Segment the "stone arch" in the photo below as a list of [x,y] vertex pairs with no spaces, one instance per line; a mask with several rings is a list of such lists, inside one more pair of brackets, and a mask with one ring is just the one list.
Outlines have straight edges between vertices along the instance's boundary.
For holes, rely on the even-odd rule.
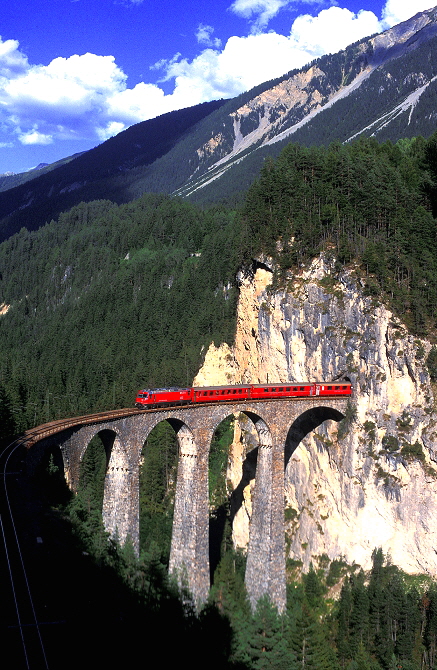
[[[219,446],[214,440],[223,440],[224,433],[220,434],[221,430],[229,428],[229,421],[233,422],[234,428],[239,426],[239,418],[240,412],[234,412],[228,408],[223,408],[225,411],[219,419],[214,421],[208,447],[208,489],[209,511],[209,549],[210,581],[212,585],[215,571],[219,564],[222,557],[221,553],[223,540],[227,529],[233,522],[233,494],[237,485],[235,477],[229,481],[228,474],[235,474],[240,469],[241,455],[236,447],[235,436],[239,432],[234,430],[230,441],[227,445],[226,453],[221,454],[226,458],[221,464],[220,473],[216,472],[219,476],[219,489],[213,489],[211,479],[213,463],[217,467],[216,455],[214,451],[214,445]],[[226,474],[226,497],[223,497],[223,490],[220,485],[223,484],[223,469]],[[231,488],[230,492],[228,485],[231,480]],[[230,468],[231,461],[234,465]],[[215,495],[219,492],[219,498]]]
[[242,471],[241,478],[231,496],[231,523],[233,523],[235,518],[242,508],[244,501],[248,502],[248,488],[256,477],[259,451],[261,446],[271,446],[272,442],[272,438],[270,430],[264,420],[257,414],[251,411],[243,411],[239,413],[248,419],[257,436],[257,444],[246,451],[242,465]]
[[135,496],[132,497],[133,486],[132,477],[132,470],[125,444],[125,437],[118,426],[97,424],[82,428],[73,438],[73,453],[77,448],[77,466],[73,468],[74,476],[72,483],[73,491],[78,489],[80,478],[80,472],[85,455],[93,439],[99,437],[105,453],[105,471],[102,506],[102,519],[106,531],[113,537],[124,543],[128,536],[131,536],[135,546],[137,532],[135,533],[137,510],[138,505],[131,503]]
[[[174,492],[179,454],[186,440],[186,430],[182,422],[171,417],[160,417],[160,419],[147,426],[146,434],[142,433],[142,438],[139,447],[138,472],[139,496],[139,549],[148,551],[151,543],[158,543],[162,555],[167,559],[170,546],[172,527],[174,497]],[[164,513],[163,503],[166,508]]]
[[117,430],[114,428],[102,428],[101,425],[95,426],[91,425],[80,429],[77,435],[79,439],[78,461],[80,466],[82,463],[88,448],[93,439],[99,437],[102,443],[106,456],[106,464],[108,465],[111,453],[115,440],[119,435]]
[[319,406],[308,409],[297,417],[293,422],[288,431],[285,442],[284,453],[284,471],[293,453],[304,437],[325,421],[332,420],[339,422],[345,417],[340,411],[332,407]]

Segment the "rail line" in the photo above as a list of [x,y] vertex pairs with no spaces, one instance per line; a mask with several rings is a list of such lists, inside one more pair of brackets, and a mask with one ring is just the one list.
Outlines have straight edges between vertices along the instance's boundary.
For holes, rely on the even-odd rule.
[[89,425],[95,423],[99,423],[136,414],[141,414],[145,410],[140,410],[132,408],[123,409],[110,411],[70,418],[57,420],[43,424],[28,430],[23,434],[22,440],[25,441],[25,446],[29,448],[38,441],[69,428],[81,425]]
[[23,557],[23,552],[12,508],[11,500],[16,493],[13,484],[10,488],[7,482],[17,475],[15,471],[17,466],[13,461],[26,439],[22,437],[9,444],[0,454],[0,469],[1,475],[0,498],[0,521],[1,537],[4,549],[4,555],[0,558],[1,571],[3,575],[9,575],[2,583],[10,582],[10,591],[3,590],[3,615],[8,632],[7,639],[7,648],[4,652],[14,664],[13,668],[40,668],[49,669],[45,646],[42,638],[39,619],[36,610],[28,576]]
[[[35,443],[52,435],[73,427],[81,425],[90,425],[94,423],[100,423],[129,416],[153,412],[165,412],[171,410],[176,410],[189,407],[196,407],[217,406],[217,402],[210,402],[208,403],[199,403],[188,405],[176,405],[144,409],[130,408],[109,411],[57,420],[40,425],[26,431],[20,439],[26,448],[30,448]],[[258,399],[244,399],[240,401],[243,405],[248,402],[252,404],[270,402],[297,402],[309,399],[305,397],[280,397],[282,398]],[[235,398],[219,403],[223,404],[235,402]]]

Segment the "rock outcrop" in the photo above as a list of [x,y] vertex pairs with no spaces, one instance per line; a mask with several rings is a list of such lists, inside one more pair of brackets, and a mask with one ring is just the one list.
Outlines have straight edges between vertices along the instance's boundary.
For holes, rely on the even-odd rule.
[[[431,383],[425,361],[431,345],[409,334],[404,324],[387,308],[364,294],[360,281],[349,271],[336,280],[331,273],[333,267],[322,255],[300,277],[291,277],[286,290],[268,291],[272,275],[264,265],[253,277],[242,280],[234,347],[211,345],[194,384],[216,384],[275,381],[320,381],[348,377],[354,384],[354,396],[349,418],[340,424],[328,421],[306,437],[294,452],[285,473],[287,557],[307,567],[323,554],[370,568],[372,549],[380,546],[404,571],[437,574],[437,420]],[[245,453],[254,447],[249,421],[239,425],[229,459],[228,480],[230,489],[238,484]],[[245,503],[234,520],[234,543],[240,547],[247,544],[251,503],[248,485],[244,493]]]

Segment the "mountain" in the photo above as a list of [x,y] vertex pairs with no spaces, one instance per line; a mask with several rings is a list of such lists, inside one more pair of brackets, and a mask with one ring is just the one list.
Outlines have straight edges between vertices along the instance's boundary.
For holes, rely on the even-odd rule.
[[347,142],[361,135],[371,135],[382,141],[431,135],[436,130],[437,42],[437,8],[421,13],[383,33],[360,41],[333,55],[326,55],[301,69],[290,72],[278,79],[263,84],[231,100],[208,103],[175,112],[135,125],[92,150],[27,183],[0,194],[0,241],[24,226],[35,229],[51,218],[81,201],[108,198],[117,203],[128,202],[147,192],[176,194],[204,203],[226,200],[230,202],[238,200],[259,172],[260,167],[267,156],[277,156],[288,141],[298,142],[306,146],[328,144],[333,141]]
[[[286,143],[293,141],[307,146],[328,144],[334,141],[347,142],[363,134],[373,136],[382,141],[422,135],[427,137],[436,130],[435,106],[437,66],[437,8],[422,13],[380,35],[355,43],[339,53],[322,57],[301,70],[292,72],[283,78],[251,92],[250,98],[242,101],[228,115],[226,132],[220,129],[207,144],[198,148],[199,164],[189,180],[175,191],[182,195],[192,195],[197,199],[199,190],[214,192],[213,182],[220,178],[223,182],[222,191],[229,192],[246,171],[253,175],[267,155],[278,155]],[[222,180],[228,171],[230,176]]]
[[[138,168],[152,164],[161,156],[165,154],[189,132],[203,118],[222,105],[224,101],[214,101],[163,115],[155,119],[135,125],[91,150],[74,156],[42,169],[44,174],[37,170],[5,178],[5,180],[21,179],[21,184],[0,193],[0,242],[24,227],[34,230],[80,202],[104,198],[120,203],[134,199],[129,192],[128,185],[135,181]],[[4,182],[0,182],[0,191]]]
[[69,162],[81,154],[78,153],[50,164],[45,163],[41,163],[34,167],[22,173],[7,172],[0,175],[0,192],[9,190],[34,179],[42,174],[49,172]]

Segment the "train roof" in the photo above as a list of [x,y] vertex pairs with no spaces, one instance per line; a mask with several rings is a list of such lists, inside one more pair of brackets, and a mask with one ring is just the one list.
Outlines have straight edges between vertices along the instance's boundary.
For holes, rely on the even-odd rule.
[[141,389],[137,392],[139,393],[143,393],[148,392],[146,393],[161,392],[172,392],[187,391],[191,390],[191,387],[168,387],[166,388],[159,388],[145,389]]

